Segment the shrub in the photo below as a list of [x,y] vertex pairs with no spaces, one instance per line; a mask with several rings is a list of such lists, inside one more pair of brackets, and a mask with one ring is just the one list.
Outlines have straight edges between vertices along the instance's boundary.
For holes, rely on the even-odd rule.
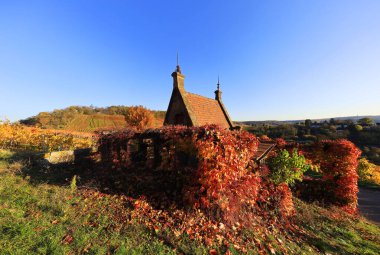
[[371,176],[371,172],[373,171],[374,165],[369,162],[368,161],[367,159],[363,158],[359,160],[358,167],[358,174],[361,181],[369,181],[369,180]]
[[249,171],[248,167],[254,155],[257,150],[258,144],[256,137],[246,132],[236,132],[224,131],[217,129],[204,128],[199,130],[196,134],[195,146],[197,149],[197,157],[199,161],[195,177],[189,188],[185,188],[185,197],[195,205],[211,211],[213,215],[220,215],[225,221],[230,222],[237,220],[241,217],[243,212],[254,209],[258,196],[258,192],[261,187],[261,178]]
[[311,146],[304,146],[303,148],[306,158],[311,160],[313,164],[318,165],[322,176],[322,180],[326,183],[326,187],[330,187],[333,197],[329,200],[333,203],[340,206],[349,213],[354,213],[357,211],[358,175],[357,171],[358,161],[361,151],[351,142],[344,139],[338,140],[327,140],[314,144]]
[[141,133],[127,131],[101,135],[99,142],[99,151],[104,167],[102,176],[109,178],[113,175],[117,175],[117,182],[125,180],[126,184],[120,185],[127,187],[127,192],[139,190],[137,195],[143,195],[161,206],[162,200],[169,200],[179,205],[202,211],[212,218],[221,220],[232,225],[235,222],[248,223],[258,215],[268,215],[268,211],[275,216],[277,212],[286,217],[293,211],[292,196],[286,184],[275,186],[263,172],[252,170],[253,160],[259,143],[256,137],[247,132],[223,130],[214,125],[199,127],[170,126]]
[[310,167],[306,162],[305,156],[299,154],[295,148],[291,154],[285,149],[279,151],[276,155],[272,157],[267,160],[267,164],[270,170],[270,179],[277,185],[282,184],[280,183],[285,183],[289,185],[293,185],[296,180],[301,181],[304,172],[308,170]]
[[262,135],[259,137],[260,141],[266,142],[270,142],[273,140],[266,135]]
[[374,168],[372,173],[371,171],[371,175],[370,182],[371,182],[377,185],[380,185],[380,166],[375,166],[375,168]]
[[277,147],[280,149],[286,148],[284,147],[287,145],[286,141],[282,138],[279,138],[275,139]]
[[360,181],[371,183],[378,185],[380,185],[380,167],[374,164],[369,162],[367,159],[363,158],[359,160],[358,169],[358,173]]

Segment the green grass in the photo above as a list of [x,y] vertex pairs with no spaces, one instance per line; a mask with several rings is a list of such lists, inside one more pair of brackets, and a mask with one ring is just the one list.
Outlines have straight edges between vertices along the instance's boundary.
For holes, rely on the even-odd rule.
[[[16,172],[15,164],[3,160],[6,155],[1,154],[0,174],[0,254],[79,254],[85,252],[89,254],[105,254],[109,252],[115,254],[174,254],[173,249],[166,244],[146,228],[137,224],[127,224],[119,229],[113,228],[113,223],[109,218],[109,214],[100,213],[105,207],[111,205],[112,201],[107,199],[93,204],[91,210],[85,213],[86,201],[78,194],[73,194],[69,186],[60,186],[41,183],[32,185],[30,176],[21,177]],[[90,217],[96,220],[97,224],[90,225],[86,224]]]
[[[134,225],[129,226],[120,231],[113,231],[108,229],[109,223],[106,216],[99,215],[98,221],[102,223],[95,227],[84,225],[86,217],[76,213],[75,199],[67,199],[68,190],[41,184],[38,188],[29,186],[22,181],[5,179],[8,183],[7,190],[1,189],[0,235],[1,254],[57,254],[80,253],[86,250],[90,254],[104,254],[111,252],[123,255],[125,250],[130,254],[165,254],[172,253],[171,248],[164,245],[161,241],[150,234],[145,228]],[[72,242],[69,241],[72,236]]]
[[336,208],[331,208],[325,209],[313,204],[308,204],[298,200],[296,201],[299,223],[304,229],[304,237],[309,245],[316,247],[321,253],[340,254],[379,254],[380,248],[380,228],[364,219],[365,218],[355,218],[344,214]]
[[[172,229],[165,229],[159,232],[153,231],[133,220],[130,216],[134,209],[129,206],[117,195],[107,195],[92,189],[84,189],[81,185],[80,177],[73,180],[74,172],[72,168],[61,168],[59,173],[46,169],[37,169],[29,168],[22,157],[8,151],[0,151],[0,254],[147,254],[208,254],[211,248],[197,242],[184,236],[179,239],[170,239],[173,234]],[[334,208],[325,209],[313,204],[308,204],[299,200],[295,200],[297,215],[295,220],[299,229],[293,233],[278,229],[268,229],[258,226],[254,229],[247,229],[241,234],[248,237],[254,237],[261,243],[261,247],[251,244],[247,244],[247,253],[256,254],[263,250],[270,254],[271,248],[278,254],[285,253],[296,254],[379,254],[380,248],[380,228],[361,218],[356,219],[346,215]],[[232,254],[241,254],[232,245],[230,249]],[[212,247],[219,251],[226,251],[217,247]]]

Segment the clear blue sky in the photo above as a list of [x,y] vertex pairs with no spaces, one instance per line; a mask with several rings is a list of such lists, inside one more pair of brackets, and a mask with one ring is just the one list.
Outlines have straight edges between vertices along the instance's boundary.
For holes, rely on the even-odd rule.
[[0,118],[7,117],[14,120],[34,115],[41,111],[50,111],[72,105],[108,106],[113,105],[143,105],[151,109],[166,110],[172,89],[172,79],[170,75],[176,64],[176,54],[179,50],[181,70],[186,75],[185,88],[189,91],[213,98],[219,73],[224,102],[234,120],[298,119],[356,115],[380,115],[380,0],[351,1],[347,0],[289,1],[196,1],[192,0],[182,1],[109,1],[81,0],[61,1],[10,1],[0,0]]

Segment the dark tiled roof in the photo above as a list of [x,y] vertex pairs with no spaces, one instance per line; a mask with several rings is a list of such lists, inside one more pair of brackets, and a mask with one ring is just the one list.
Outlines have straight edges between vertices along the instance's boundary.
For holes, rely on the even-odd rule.
[[261,142],[260,141],[258,149],[255,155],[255,157],[257,160],[261,160],[263,158],[274,148],[276,144],[275,143]]
[[186,92],[186,96],[191,112],[195,118],[196,123],[193,125],[200,126],[210,124],[215,124],[220,126],[224,128],[230,128],[230,125],[218,101],[213,99],[204,97],[193,93]]

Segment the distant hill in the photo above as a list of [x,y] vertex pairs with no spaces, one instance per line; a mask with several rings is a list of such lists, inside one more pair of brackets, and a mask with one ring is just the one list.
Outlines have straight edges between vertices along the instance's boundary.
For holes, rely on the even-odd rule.
[[74,131],[88,132],[95,131],[101,129],[119,129],[126,128],[127,124],[123,115],[114,115],[98,114],[88,115],[78,114],[66,125],[64,129]]
[[[246,125],[261,124],[275,125],[288,124],[292,124],[306,121],[303,119],[301,120],[291,120],[279,121],[275,120],[255,121],[237,121],[234,123]],[[335,117],[332,119],[339,120],[350,120],[357,121],[358,119],[365,118],[369,118],[373,119],[376,123],[380,123],[380,115],[363,115],[361,116],[355,116],[339,117]],[[322,118],[318,119],[311,119],[312,122],[321,122],[328,121],[332,118]]]
[[[128,126],[125,116],[130,108],[129,106],[113,106],[101,108],[99,107],[75,106],[71,106],[64,109],[58,109],[51,112],[42,112],[32,117],[20,121],[23,125],[42,127],[40,128],[59,129],[72,131],[91,132],[98,130],[111,129],[122,129]],[[153,127],[159,127],[163,125],[165,115],[165,111],[151,111],[154,116]]]

